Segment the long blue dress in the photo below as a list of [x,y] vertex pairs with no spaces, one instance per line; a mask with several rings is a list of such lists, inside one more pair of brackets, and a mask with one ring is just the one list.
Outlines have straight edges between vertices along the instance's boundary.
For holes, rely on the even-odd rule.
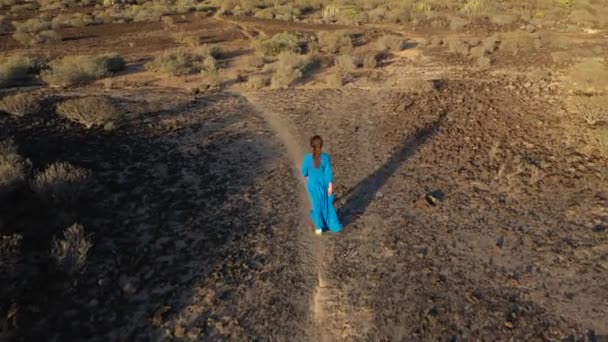
[[320,167],[316,169],[312,154],[307,154],[304,158],[302,166],[302,173],[304,177],[308,177],[307,188],[311,202],[312,208],[310,216],[317,229],[328,230],[332,232],[340,232],[342,229],[342,225],[339,219],[333,204],[335,198],[334,194],[328,197],[328,189],[329,183],[333,183],[333,174],[330,155],[323,152],[320,156]]

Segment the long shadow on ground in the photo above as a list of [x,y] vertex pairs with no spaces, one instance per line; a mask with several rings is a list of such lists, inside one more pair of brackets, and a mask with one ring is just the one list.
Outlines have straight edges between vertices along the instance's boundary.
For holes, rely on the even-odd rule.
[[378,192],[386,183],[389,179],[400,167],[405,162],[416,153],[419,147],[423,145],[436,134],[439,128],[445,120],[447,113],[442,113],[439,118],[427,126],[420,129],[410,136],[404,139],[402,144],[381,167],[350,189],[344,196],[345,202],[340,211],[344,226],[348,225],[354,222],[363,215],[375,197]]
[[[0,206],[1,234],[18,233],[23,235],[22,253],[23,259],[18,280],[11,279],[10,289],[4,286],[7,279],[0,275],[0,315],[0,336],[20,340],[93,340],[106,341],[129,340],[164,340],[175,332],[192,340],[211,338],[239,339],[245,335],[270,334],[268,326],[253,326],[258,322],[254,308],[264,313],[266,303],[257,308],[238,307],[239,295],[252,286],[255,279],[251,274],[264,266],[264,261],[239,246],[239,241],[256,229],[265,229],[270,211],[257,199],[256,184],[270,175],[267,166],[277,154],[264,132],[242,108],[234,107],[231,112],[207,108],[220,101],[240,103],[229,95],[218,95],[214,97],[179,102],[172,108],[142,116],[113,131],[98,129],[86,130],[59,117],[50,111],[44,115],[18,119],[0,115],[0,138],[13,137],[22,155],[32,160],[34,170],[45,168],[50,162],[65,161],[92,170],[98,185],[77,205],[67,208],[43,206],[25,186]],[[51,240],[74,222],[81,223],[92,236],[94,246],[89,254],[85,271],[81,275],[67,276],[56,269],[50,257]],[[280,321],[281,310],[290,310],[278,298],[277,307],[267,315],[269,321]],[[159,124],[163,119],[170,122],[175,119],[176,127]],[[241,317],[238,310],[254,310]],[[196,293],[197,289],[210,291],[207,295]],[[276,283],[270,275],[265,282]],[[202,296],[207,301],[196,303]],[[8,310],[13,313],[5,320]]]

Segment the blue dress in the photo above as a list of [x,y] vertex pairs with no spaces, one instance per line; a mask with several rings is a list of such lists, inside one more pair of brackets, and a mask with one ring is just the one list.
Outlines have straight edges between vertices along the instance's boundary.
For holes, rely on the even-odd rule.
[[302,168],[302,173],[304,177],[308,177],[307,188],[311,202],[312,208],[310,216],[317,229],[328,230],[332,232],[340,232],[342,229],[342,225],[339,219],[333,204],[335,198],[334,194],[328,197],[328,189],[329,183],[333,183],[333,174],[330,156],[326,153],[321,153],[320,158],[320,168],[315,168],[313,157],[309,152],[304,158]]

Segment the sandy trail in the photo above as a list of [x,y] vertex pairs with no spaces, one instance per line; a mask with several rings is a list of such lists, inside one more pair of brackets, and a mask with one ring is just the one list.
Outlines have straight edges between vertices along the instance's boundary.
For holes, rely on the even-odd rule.
[[262,108],[256,94],[248,93],[242,94],[249,101],[260,115],[266,120],[285,147],[293,166],[293,171],[302,180],[300,183],[301,191],[299,191],[300,224],[297,228],[300,233],[303,248],[309,250],[311,257],[311,267],[316,268],[317,284],[311,302],[311,313],[315,323],[313,327],[315,331],[310,334],[317,341],[335,341],[349,335],[345,330],[348,325],[338,317],[349,317],[345,315],[344,308],[338,308],[340,293],[326,281],[326,267],[328,260],[325,243],[322,238],[315,238],[312,233],[311,224],[307,214],[311,208],[306,193],[304,178],[299,176],[299,166],[306,152],[300,139],[292,133],[288,124],[275,114]]

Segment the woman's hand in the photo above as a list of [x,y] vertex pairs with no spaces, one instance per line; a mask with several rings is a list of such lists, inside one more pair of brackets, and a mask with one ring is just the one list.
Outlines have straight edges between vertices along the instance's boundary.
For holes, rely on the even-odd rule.
[[333,184],[331,183],[329,183],[328,190],[328,196],[331,196],[333,193]]

